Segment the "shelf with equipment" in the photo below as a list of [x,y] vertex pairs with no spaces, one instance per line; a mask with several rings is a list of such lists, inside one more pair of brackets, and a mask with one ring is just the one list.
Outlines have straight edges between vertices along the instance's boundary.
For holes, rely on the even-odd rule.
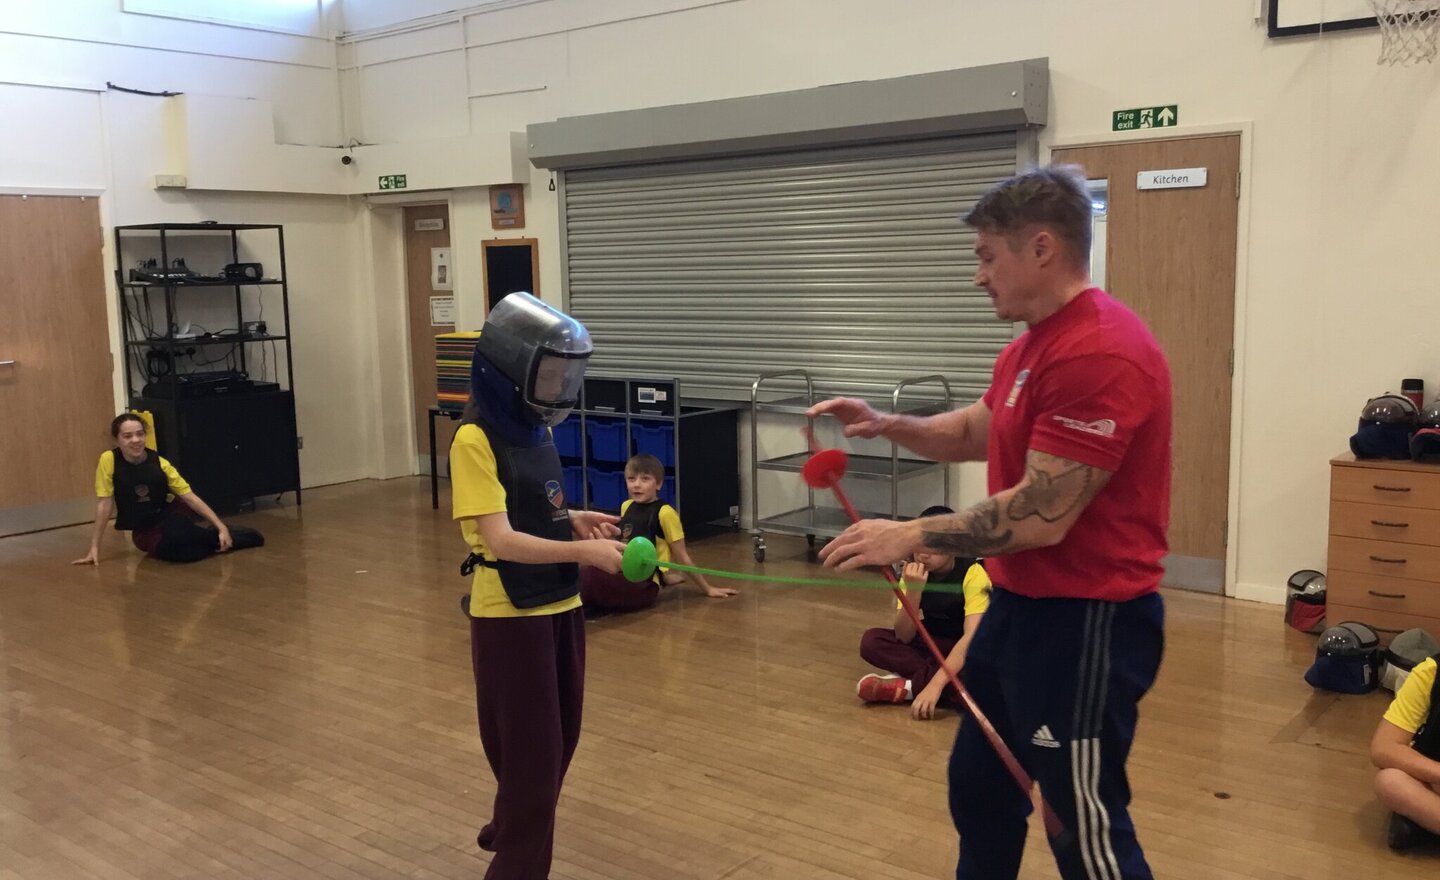
[[301,501],[291,328],[283,226],[271,224],[163,223],[115,227],[116,278],[126,395],[130,409],[148,411],[154,416],[157,447],[213,506],[235,509],[256,497],[294,492],[297,504]]
[[[818,538],[835,538],[851,524],[848,516],[842,509],[817,503],[815,488],[806,487],[806,506],[761,518],[760,470],[799,474],[811,455],[809,449],[763,459],[758,458],[760,421],[763,414],[802,416],[821,399],[807,370],[789,370],[759,375],[752,386],[750,413],[752,461],[750,472],[753,550],[754,559],[763,562],[766,552],[765,533],[805,536],[812,549]],[[914,478],[941,473],[945,499],[950,497],[950,469],[945,463],[901,456],[899,447],[892,441],[889,455],[849,454],[846,479],[888,483],[890,498],[889,511],[857,511],[862,518],[900,519],[900,484]],[[895,385],[888,401],[869,402],[877,410],[914,415],[929,415],[949,410],[953,404],[949,381],[941,374],[903,379]],[[914,386],[939,385],[940,393],[936,399],[919,399],[912,394]],[[765,385],[773,386],[777,381],[786,386],[804,386],[803,395],[793,390],[773,391]],[[813,429],[813,418],[806,418],[807,425]]]
[[659,496],[677,509],[687,533],[709,527],[738,528],[739,492],[738,440],[738,413],[742,406],[731,401],[683,400],[678,379],[646,379],[630,377],[586,376],[580,407],[552,431],[565,473],[565,494],[571,505],[616,513],[628,496],[624,475],[625,464],[633,454],[648,453],[659,459],[666,472]]

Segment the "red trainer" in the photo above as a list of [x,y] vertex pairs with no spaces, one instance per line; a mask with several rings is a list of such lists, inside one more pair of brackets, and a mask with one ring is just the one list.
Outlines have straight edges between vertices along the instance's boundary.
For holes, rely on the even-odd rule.
[[900,703],[909,699],[905,679],[895,675],[887,675],[867,674],[858,681],[856,690],[859,698],[865,702],[878,703]]

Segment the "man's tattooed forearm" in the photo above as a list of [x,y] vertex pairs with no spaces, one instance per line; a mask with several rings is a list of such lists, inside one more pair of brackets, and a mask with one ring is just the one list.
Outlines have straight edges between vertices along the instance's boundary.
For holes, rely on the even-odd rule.
[[1011,542],[1013,531],[1009,529],[1000,530],[1000,509],[995,499],[989,498],[966,511],[926,520],[922,527],[925,546],[936,551],[959,556],[972,557],[991,555],[1006,548]]
[[1027,476],[1025,485],[1013,495],[1007,506],[1008,520],[1019,522],[1034,516],[1050,524],[1063,519],[1090,500],[1098,488],[1095,468],[1042,453],[1031,452],[1027,461]]

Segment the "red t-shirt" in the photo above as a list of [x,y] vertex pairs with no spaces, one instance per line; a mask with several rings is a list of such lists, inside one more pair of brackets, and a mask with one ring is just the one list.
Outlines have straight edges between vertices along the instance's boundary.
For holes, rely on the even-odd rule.
[[1080,515],[1062,542],[1055,546],[988,558],[985,563],[996,586],[1034,598],[1064,597],[1125,601],[1157,590],[1162,576],[1170,509],[1172,405],[1169,363],[1147,327],[1135,314],[1099,288],[1089,288],[1055,314],[1033,326],[999,355],[985,402],[993,414],[988,441],[988,488],[992,495],[1017,485],[1024,477],[1027,452],[1032,449],[1112,472],[1109,482]]

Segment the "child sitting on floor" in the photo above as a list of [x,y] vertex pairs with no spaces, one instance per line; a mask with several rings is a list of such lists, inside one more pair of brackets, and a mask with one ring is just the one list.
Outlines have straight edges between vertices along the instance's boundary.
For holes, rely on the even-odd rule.
[[[918,608],[924,625],[942,652],[946,653],[946,666],[958,675],[973,636],[988,605],[992,585],[980,561],[935,553],[918,553],[904,566],[900,587]],[[948,677],[917,633],[914,624],[897,599],[894,621],[890,628],[871,628],[863,634],[860,649],[862,658],[890,674],[868,674],[857,682],[857,695],[866,702],[911,702],[911,716],[918,720],[930,719],[948,686]],[[927,584],[961,584],[961,591],[924,591]],[[922,517],[953,513],[947,506],[932,506],[921,513]]]
[[[622,505],[620,515],[620,540],[626,542],[637,536],[645,537],[654,543],[660,563],[672,561],[693,566],[685,544],[685,538],[678,512],[657,496],[664,479],[664,469],[659,459],[646,453],[632,457],[626,464],[625,475],[630,498]],[[640,583],[632,583],[620,574],[612,574],[596,568],[584,567],[581,571],[580,591],[584,605],[589,608],[608,610],[637,610],[654,605],[661,587],[685,581],[685,574],[657,569],[652,578]],[[690,576],[709,598],[722,598],[738,595],[738,589],[711,586],[702,575],[695,573]]]

